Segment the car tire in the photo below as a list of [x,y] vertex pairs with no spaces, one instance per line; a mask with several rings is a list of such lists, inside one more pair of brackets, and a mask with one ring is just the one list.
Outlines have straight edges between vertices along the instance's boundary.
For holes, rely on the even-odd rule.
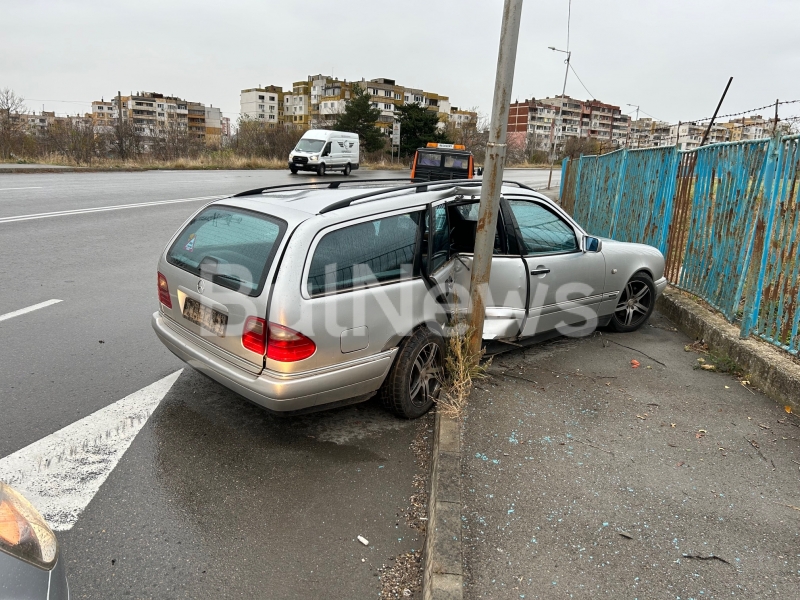
[[654,310],[656,297],[656,290],[652,279],[646,273],[636,273],[628,282],[616,302],[616,306],[609,325],[615,331],[625,333],[637,330],[648,320]]
[[351,167],[350,163],[347,163],[345,167],[344,166],[343,175],[345,176],[349,176],[351,172]]
[[442,337],[423,327],[418,329],[402,343],[393,366],[381,389],[381,398],[385,407],[398,416],[409,419],[415,419],[426,413],[433,405],[441,390],[441,383],[445,346]]
[[298,173],[298,169],[294,167],[290,167],[290,171],[292,175],[296,175]]
[[318,165],[317,170],[317,174],[320,176],[324,176],[326,172],[326,164],[322,163]]

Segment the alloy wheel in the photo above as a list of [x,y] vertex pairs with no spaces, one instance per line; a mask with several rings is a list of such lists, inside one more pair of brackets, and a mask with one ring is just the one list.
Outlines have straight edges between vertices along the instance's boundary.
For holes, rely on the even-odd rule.
[[615,317],[622,324],[627,327],[634,327],[639,325],[649,314],[651,305],[653,298],[648,285],[642,281],[632,280],[626,286],[615,309]]
[[435,399],[441,389],[441,377],[442,365],[440,348],[437,343],[432,342],[425,345],[417,355],[412,366],[409,381],[409,396],[412,403],[416,406],[426,405],[430,400]]

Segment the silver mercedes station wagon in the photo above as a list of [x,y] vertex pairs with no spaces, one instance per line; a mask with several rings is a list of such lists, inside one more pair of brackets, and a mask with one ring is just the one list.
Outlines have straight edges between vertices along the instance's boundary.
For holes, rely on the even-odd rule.
[[[261,188],[214,201],[197,211],[169,241],[158,263],[159,308],[151,320],[158,337],[179,359],[268,410],[289,414],[363,401],[379,393],[386,406],[400,416],[414,419],[428,411],[439,392],[446,333],[454,315],[466,309],[480,195],[480,180],[415,183],[381,180],[351,180]],[[559,335],[583,335],[602,325],[624,332],[636,330],[651,316],[656,298],[666,286],[663,255],[653,247],[592,237],[555,203],[523,185],[508,182],[503,185],[485,313],[484,339],[487,344],[516,345]]]

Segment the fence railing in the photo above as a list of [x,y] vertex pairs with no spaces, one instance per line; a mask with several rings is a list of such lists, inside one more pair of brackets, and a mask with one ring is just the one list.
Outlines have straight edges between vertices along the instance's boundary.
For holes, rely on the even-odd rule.
[[561,203],[591,234],[626,241],[650,244],[660,249],[666,258],[666,276],[670,283],[705,300],[741,329],[742,338],[754,334],[796,355],[800,344],[800,200],[797,187],[800,170],[800,136],[717,144],[689,151],[679,151],[674,147],[627,150],[563,161]]

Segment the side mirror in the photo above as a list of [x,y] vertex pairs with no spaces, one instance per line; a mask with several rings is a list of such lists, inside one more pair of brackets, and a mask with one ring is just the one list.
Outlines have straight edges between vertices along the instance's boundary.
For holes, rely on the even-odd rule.
[[601,251],[602,247],[602,242],[599,238],[590,236],[584,236],[584,252],[591,252],[596,253]]

